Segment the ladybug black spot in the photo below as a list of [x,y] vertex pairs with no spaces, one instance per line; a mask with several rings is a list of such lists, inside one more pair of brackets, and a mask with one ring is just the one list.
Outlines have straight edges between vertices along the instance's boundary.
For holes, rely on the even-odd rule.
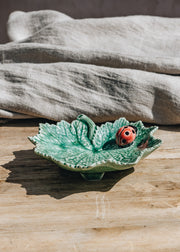
[[132,130],[133,134],[135,134],[135,130]]
[[127,131],[126,130],[125,135],[129,135],[129,132]]
[[125,138],[124,140],[123,138],[122,143],[125,144],[126,142]]

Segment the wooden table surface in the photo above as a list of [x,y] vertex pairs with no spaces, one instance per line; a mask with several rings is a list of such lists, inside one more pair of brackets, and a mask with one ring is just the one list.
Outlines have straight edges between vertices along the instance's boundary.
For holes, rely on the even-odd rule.
[[0,139],[1,143],[0,160],[0,251],[21,252],[31,251],[40,252],[68,251],[81,252],[107,252],[112,251],[123,252],[146,251],[171,252],[180,251],[180,126],[162,126],[155,135],[163,140],[163,145],[133,168],[120,172],[107,173],[101,182],[88,182],[83,180],[80,175],[62,170],[52,163],[37,156],[33,152],[33,145],[27,140],[27,136],[38,134],[38,121],[11,122],[0,127]]

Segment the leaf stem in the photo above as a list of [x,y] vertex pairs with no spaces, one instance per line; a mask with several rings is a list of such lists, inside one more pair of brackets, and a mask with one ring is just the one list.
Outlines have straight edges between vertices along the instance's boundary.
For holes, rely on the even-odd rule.
[[86,123],[88,127],[88,136],[91,141],[93,140],[94,135],[97,128],[96,124],[87,116],[83,114],[82,114],[78,116],[77,119],[78,120],[79,120]]

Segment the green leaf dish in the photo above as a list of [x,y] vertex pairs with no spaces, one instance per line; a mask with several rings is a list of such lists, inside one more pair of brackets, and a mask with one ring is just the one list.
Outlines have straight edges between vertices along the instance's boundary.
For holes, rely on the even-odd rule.
[[[71,124],[63,120],[57,123],[56,125],[47,123],[39,125],[39,132],[36,136],[28,137],[31,142],[36,145],[35,149],[35,153],[47,159],[52,161],[62,168],[68,170],[76,172],[80,172],[83,178],[89,180],[93,180],[93,181],[102,179],[105,172],[128,169],[138,163],[141,158],[144,158],[160,146],[161,140],[153,137],[153,133],[157,130],[158,126],[145,127],[141,121],[130,123],[124,118],[120,118],[113,123],[109,122],[98,126],[88,117],[84,115],[79,115]],[[116,143],[115,139],[118,129],[129,124],[137,128],[137,134],[135,139],[131,145],[127,147],[119,147]]]

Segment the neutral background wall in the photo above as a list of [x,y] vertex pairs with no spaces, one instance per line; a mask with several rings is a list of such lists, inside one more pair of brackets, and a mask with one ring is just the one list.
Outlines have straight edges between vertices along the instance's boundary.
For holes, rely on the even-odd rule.
[[28,11],[47,9],[57,10],[65,13],[75,18],[100,17],[106,17],[119,16],[140,14],[145,15],[153,15],[171,17],[180,17],[180,0],[0,0],[0,43],[4,43],[8,41],[6,30],[6,25],[8,18],[9,14],[13,11],[17,10]]

